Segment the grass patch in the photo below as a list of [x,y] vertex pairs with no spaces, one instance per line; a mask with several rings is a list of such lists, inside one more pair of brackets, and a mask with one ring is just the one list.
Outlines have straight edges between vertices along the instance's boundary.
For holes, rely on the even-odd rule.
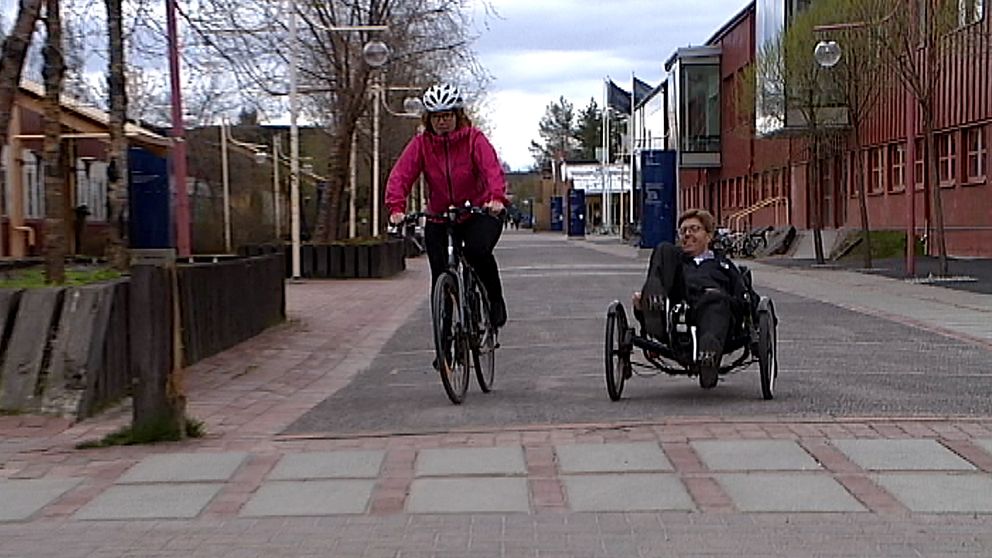
[[[29,268],[9,271],[0,276],[0,288],[40,288],[48,286],[45,281],[43,267],[36,266]],[[66,267],[66,286],[79,286],[111,280],[119,278],[122,274],[114,269],[103,267],[92,267],[78,268]]]
[[101,439],[81,442],[76,445],[76,449],[89,449],[128,445],[151,444],[170,441],[177,441],[183,438],[200,438],[206,435],[206,430],[203,422],[186,416],[184,423],[184,436],[165,420],[152,423],[140,429],[135,429],[129,425],[105,436]]
[[[873,259],[884,259],[901,257],[905,255],[906,239],[906,233],[902,231],[869,231]],[[862,260],[866,249],[864,242],[858,242],[841,260]],[[923,242],[917,241],[916,254],[922,256],[924,252]],[[861,238],[860,232],[857,238]]]

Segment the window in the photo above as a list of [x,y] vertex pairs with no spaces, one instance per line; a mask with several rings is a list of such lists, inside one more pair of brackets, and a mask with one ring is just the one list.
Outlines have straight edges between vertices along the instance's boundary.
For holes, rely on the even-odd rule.
[[36,153],[25,148],[22,152],[22,178],[25,190],[23,210],[25,219],[45,219],[44,175],[44,164],[40,153]]
[[959,24],[963,26],[978,22],[982,20],[984,13],[984,0],[958,0],[958,14]]
[[925,142],[922,138],[916,140],[914,158],[915,186],[917,190],[922,190],[926,182],[925,145]]
[[76,205],[86,205],[89,212],[88,221],[106,221],[107,206],[107,163],[89,158],[79,158],[76,162]]
[[720,104],[720,66],[716,64],[685,64],[682,69],[682,87],[683,92],[680,121],[682,125],[680,130],[682,150],[686,152],[699,152],[720,153],[720,125],[721,121]]
[[869,161],[867,177],[868,183],[866,189],[868,193],[882,193],[885,188],[885,165],[884,148],[878,147],[869,150]]
[[967,170],[967,182],[978,182],[983,180],[986,175],[986,171],[985,167],[987,151],[984,134],[984,130],[981,126],[967,130],[965,133],[966,140]]
[[[841,164],[844,165],[844,187],[848,189],[844,192],[852,199],[856,199],[861,192],[861,188],[859,184],[855,184],[858,180],[858,162],[854,153],[849,157],[845,157]],[[868,174],[868,162],[867,151],[861,152],[861,166],[865,174]],[[866,188],[867,190],[868,177],[861,177],[861,179],[866,181]]]
[[956,150],[955,133],[951,132],[940,136],[936,139],[938,158],[939,184],[942,186],[952,186],[956,181],[956,161],[957,155]]
[[787,18],[790,23],[792,22],[811,5],[813,0],[787,0]]
[[891,166],[889,181],[889,188],[891,192],[900,192],[905,190],[905,167],[906,151],[904,143],[894,144],[889,146],[889,159]]

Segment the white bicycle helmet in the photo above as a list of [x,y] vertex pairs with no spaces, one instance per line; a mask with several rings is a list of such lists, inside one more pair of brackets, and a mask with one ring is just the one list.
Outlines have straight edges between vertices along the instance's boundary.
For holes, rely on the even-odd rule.
[[463,101],[459,90],[454,86],[447,84],[437,84],[430,87],[423,95],[423,102],[425,109],[428,113],[441,112],[463,108]]

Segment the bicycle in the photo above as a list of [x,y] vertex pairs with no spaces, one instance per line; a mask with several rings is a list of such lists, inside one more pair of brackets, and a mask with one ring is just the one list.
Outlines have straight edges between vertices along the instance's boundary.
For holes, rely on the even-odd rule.
[[467,391],[471,366],[475,368],[477,381],[482,391],[488,394],[492,389],[495,372],[495,350],[499,347],[496,328],[492,327],[489,301],[485,288],[475,271],[464,258],[461,241],[454,233],[454,225],[465,215],[489,215],[488,211],[466,204],[463,208],[451,207],[444,213],[419,213],[406,218],[417,218],[421,216],[445,223],[448,242],[448,265],[435,282],[432,291],[432,320],[437,365],[446,394],[453,404],[461,404]]

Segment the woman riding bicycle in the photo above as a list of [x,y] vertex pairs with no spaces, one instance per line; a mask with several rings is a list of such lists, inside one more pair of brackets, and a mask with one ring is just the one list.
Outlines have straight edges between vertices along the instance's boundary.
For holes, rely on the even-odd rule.
[[[489,214],[477,215],[467,214],[454,228],[455,235],[464,242],[464,257],[476,272],[485,287],[490,301],[492,326],[503,327],[507,316],[498,267],[492,252],[502,233],[501,215],[507,202],[503,170],[494,148],[484,134],[474,127],[464,111],[464,104],[457,87],[445,84],[437,84],[428,89],[423,97],[425,112],[422,117],[424,130],[411,140],[393,167],[386,187],[385,200],[391,223],[401,223],[405,216],[407,198],[415,181],[423,173],[427,187],[427,212],[444,213],[451,206],[461,207],[466,203],[489,210]],[[428,218],[424,232],[425,246],[432,273],[432,286],[447,266],[447,231],[443,222],[433,222]]]

